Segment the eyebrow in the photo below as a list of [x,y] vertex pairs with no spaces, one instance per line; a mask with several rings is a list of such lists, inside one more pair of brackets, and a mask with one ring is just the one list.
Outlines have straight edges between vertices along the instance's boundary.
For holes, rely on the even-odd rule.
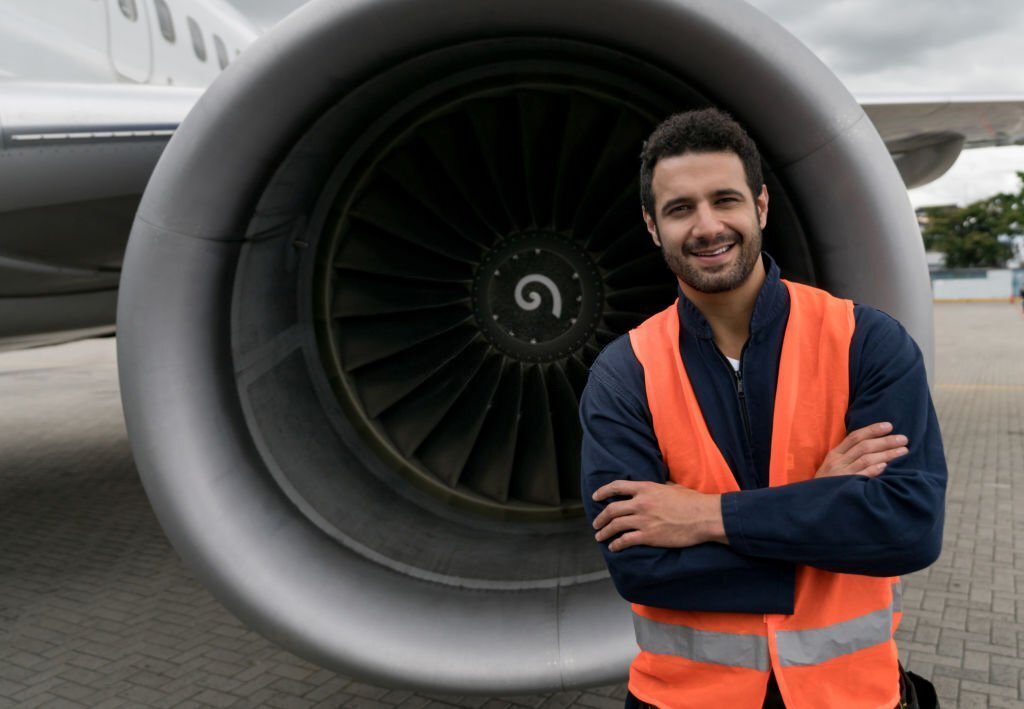
[[[745,199],[744,193],[739,190],[731,188],[722,188],[711,193],[712,198],[718,198],[726,196],[733,196]],[[687,203],[693,201],[691,197],[685,196],[681,196],[670,200],[663,205],[660,211],[663,215],[671,208],[679,204]]]

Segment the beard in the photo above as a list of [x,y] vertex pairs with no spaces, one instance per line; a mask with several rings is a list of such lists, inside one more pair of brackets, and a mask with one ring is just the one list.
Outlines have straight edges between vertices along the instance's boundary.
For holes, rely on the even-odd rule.
[[[755,231],[745,236],[737,232],[731,232],[711,239],[700,238],[686,244],[677,251],[670,251],[666,249],[664,240],[658,234],[663,257],[668,267],[678,279],[698,292],[707,293],[718,293],[730,291],[742,285],[753,271],[761,252],[762,234],[760,227],[755,224]],[[701,266],[690,259],[697,252],[707,252],[733,243],[738,251],[732,262],[715,267]]]

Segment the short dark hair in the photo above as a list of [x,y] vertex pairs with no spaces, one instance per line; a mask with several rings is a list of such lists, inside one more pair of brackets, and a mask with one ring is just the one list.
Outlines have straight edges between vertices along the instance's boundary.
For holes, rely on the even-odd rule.
[[756,198],[763,184],[763,178],[760,155],[756,145],[743,128],[726,112],[716,108],[707,108],[674,114],[657,126],[645,142],[641,151],[640,190],[643,207],[653,218],[655,209],[652,183],[655,166],[659,160],[689,153],[733,152],[740,158],[752,195]]

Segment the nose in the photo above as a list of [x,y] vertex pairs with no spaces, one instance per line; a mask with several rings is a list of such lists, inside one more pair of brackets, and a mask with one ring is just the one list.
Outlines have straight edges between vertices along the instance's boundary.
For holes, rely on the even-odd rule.
[[692,232],[694,236],[701,237],[713,237],[721,233],[723,229],[722,223],[712,206],[704,202],[696,204]]

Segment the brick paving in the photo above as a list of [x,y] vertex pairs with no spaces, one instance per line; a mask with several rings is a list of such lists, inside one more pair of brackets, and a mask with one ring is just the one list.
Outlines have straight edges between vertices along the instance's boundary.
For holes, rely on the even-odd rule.
[[[165,540],[138,482],[127,444],[118,399],[113,342],[107,338],[0,356],[0,707],[349,707],[356,709],[468,707],[490,709],[513,707],[619,709],[625,692],[622,686],[522,697],[437,696],[373,687],[309,664],[244,628],[197,584]],[[937,306],[937,370],[934,393],[945,438],[951,475],[943,556],[932,568],[906,578],[904,622],[898,637],[905,662],[936,683],[944,707],[1024,707],[1024,595],[1018,594],[1017,579],[1024,571],[1024,546],[1018,547],[1015,534],[1024,529],[1024,483],[1015,481],[1024,467],[1024,320],[1016,308],[1002,304],[944,304]]]
[[898,637],[902,655],[917,672],[932,679],[944,705],[958,707],[1024,707],[1024,546],[1016,541],[1024,527],[1024,475],[1024,319],[1018,306],[1005,304],[953,303],[936,305],[936,374],[933,393],[943,432],[950,472],[943,552],[937,564],[908,578],[904,624]]

